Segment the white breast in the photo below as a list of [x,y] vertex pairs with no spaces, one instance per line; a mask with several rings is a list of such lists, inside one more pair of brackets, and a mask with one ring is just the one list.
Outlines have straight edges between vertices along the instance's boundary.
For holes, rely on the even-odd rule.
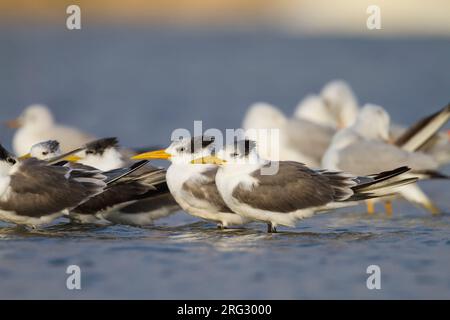
[[8,194],[8,189],[10,181],[10,177],[8,176],[4,176],[0,177],[0,200],[4,201],[7,200]]
[[205,215],[205,211],[209,211],[213,214],[215,210],[210,206],[208,202],[194,197],[190,193],[183,191],[183,184],[190,180],[196,180],[200,182],[204,179],[201,173],[206,169],[206,165],[178,164],[172,164],[168,169],[166,175],[167,184],[171,193],[176,201],[184,210],[193,215],[204,217]]

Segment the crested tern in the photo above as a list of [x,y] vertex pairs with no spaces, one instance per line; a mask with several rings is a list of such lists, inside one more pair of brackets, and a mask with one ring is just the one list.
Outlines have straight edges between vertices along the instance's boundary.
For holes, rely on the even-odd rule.
[[63,211],[67,211],[78,206],[103,191],[107,187],[106,177],[97,170],[75,169],[67,167],[49,165],[47,162],[32,158],[20,161],[0,145],[0,220],[33,227],[48,223],[63,215]]
[[175,141],[166,149],[143,153],[135,156],[131,159],[165,159],[171,161],[171,164],[167,170],[167,184],[171,193],[182,209],[192,216],[217,223],[219,228],[224,228],[235,225],[240,225],[249,222],[249,220],[233,212],[226,204],[223,200],[218,191],[215,182],[215,178],[218,167],[213,164],[196,164],[190,163],[195,159],[210,155],[214,150],[214,138],[206,136],[198,136],[191,138],[185,138]]
[[267,223],[269,232],[275,232],[278,225],[293,227],[298,220],[312,216],[317,212],[329,210],[348,205],[352,205],[356,202],[366,199],[379,197],[391,194],[396,187],[416,181],[416,178],[392,180],[410,169],[406,167],[401,167],[391,171],[381,173],[377,175],[360,177],[345,173],[320,170],[313,170],[301,163],[290,161],[283,161],[277,162],[278,170],[276,174],[264,174],[262,169],[275,164],[271,161],[263,159],[258,155],[255,142],[247,139],[237,141],[233,144],[227,145],[215,155],[204,157],[199,161],[220,165],[216,175],[216,184],[220,194],[225,202],[233,211],[246,218]]

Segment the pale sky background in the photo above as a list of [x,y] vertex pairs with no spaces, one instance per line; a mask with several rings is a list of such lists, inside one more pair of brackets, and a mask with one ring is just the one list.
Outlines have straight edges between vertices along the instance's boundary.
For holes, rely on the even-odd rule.
[[[84,0],[0,0],[0,13],[1,23],[64,23],[66,17],[65,8],[71,4],[78,4],[82,10],[82,20],[84,24],[99,23],[156,24],[182,26],[266,27],[283,30],[295,33],[332,35],[337,34],[353,34],[370,36],[403,35],[429,35],[450,36],[450,0],[339,0],[335,1],[323,0],[129,0],[125,2],[117,0],[98,0],[94,1]],[[378,5],[381,10],[381,19],[382,29],[373,31],[366,29],[366,21],[368,17],[366,10],[369,5]]]

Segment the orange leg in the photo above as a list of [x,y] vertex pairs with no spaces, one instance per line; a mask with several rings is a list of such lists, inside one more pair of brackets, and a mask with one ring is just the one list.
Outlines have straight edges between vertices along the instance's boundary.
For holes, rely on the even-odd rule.
[[387,216],[390,217],[392,216],[393,212],[393,208],[392,201],[388,200],[389,201],[385,201],[384,206],[385,204],[385,211]]
[[372,200],[368,200],[366,201],[367,209],[367,213],[372,215],[373,214],[375,213],[375,205],[373,201]]

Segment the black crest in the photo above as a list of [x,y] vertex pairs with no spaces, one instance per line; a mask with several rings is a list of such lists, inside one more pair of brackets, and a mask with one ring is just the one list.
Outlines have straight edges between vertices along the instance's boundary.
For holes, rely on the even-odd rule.
[[60,143],[58,141],[54,140],[50,140],[43,143],[43,144],[48,148],[49,152],[53,153],[58,151],[60,146]]
[[6,161],[12,165],[16,163],[16,160],[14,156],[10,153],[0,144],[0,161]]
[[252,150],[256,148],[256,142],[252,140],[247,139],[241,140],[235,139],[234,142],[234,150],[239,153],[239,154],[244,156],[248,156]]
[[90,153],[97,154],[103,154],[106,149],[110,148],[114,148],[118,147],[118,139],[115,137],[111,137],[107,138],[104,138],[96,140],[86,144],[86,151]]
[[191,153],[195,153],[209,146],[215,141],[215,137],[211,136],[199,136],[191,138],[190,143],[190,151]]
[[10,158],[10,153],[0,144],[0,160],[6,160],[9,156]]

